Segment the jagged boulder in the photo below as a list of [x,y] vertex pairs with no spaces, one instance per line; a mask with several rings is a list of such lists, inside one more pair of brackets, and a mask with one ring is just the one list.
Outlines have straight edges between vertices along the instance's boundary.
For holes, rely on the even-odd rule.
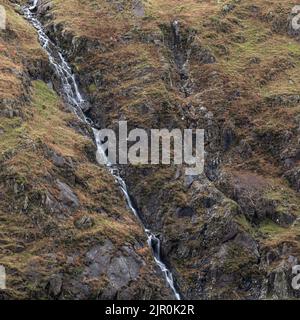
[[70,187],[66,184],[58,180],[56,184],[60,191],[59,195],[59,199],[63,204],[69,208],[76,210],[79,206],[80,205],[78,197],[76,195]]

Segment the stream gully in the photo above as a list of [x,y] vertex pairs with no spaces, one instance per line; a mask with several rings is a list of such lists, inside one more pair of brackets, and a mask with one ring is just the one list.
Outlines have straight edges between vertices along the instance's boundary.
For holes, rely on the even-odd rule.
[[85,116],[83,111],[86,104],[80,93],[73,73],[72,72],[71,68],[61,53],[59,48],[48,38],[41,23],[34,12],[37,8],[38,0],[33,0],[31,6],[22,7],[25,18],[34,26],[38,33],[40,44],[44,48],[48,55],[50,64],[53,68],[60,82],[64,100],[70,105],[78,117],[92,128],[94,134],[97,147],[97,160],[100,164],[105,162],[108,169],[115,179],[124,195],[126,199],[128,207],[141,223],[148,238],[148,245],[152,248],[154,259],[164,275],[168,284],[177,300],[181,300],[180,294],[175,287],[173,276],[171,272],[162,260],[161,255],[161,243],[159,238],[154,235],[151,231],[145,227],[139,214],[132,202],[125,182],[120,176],[118,168],[110,164],[102,148],[102,145],[99,136],[99,131],[93,127],[93,122]]

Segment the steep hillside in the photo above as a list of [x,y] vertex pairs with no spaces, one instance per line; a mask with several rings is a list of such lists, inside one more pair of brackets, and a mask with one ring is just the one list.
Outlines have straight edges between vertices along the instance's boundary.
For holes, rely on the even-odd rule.
[[39,12],[52,38],[63,47],[79,76],[81,84],[92,105],[89,115],[102,127],[116,128],[118,119],[128,120],[130,127],[151,128],[204,128],[206,132],[206,174],[194,181],[183,175],[183,167],[125,167],[123,171],[132,193],[148,225],[159,233],[163,242],[163,253],[175,275],[184,298],[292,298],[298,295],[291,287],[291,268],[299,258],[299,114],[298,77],[300,48],[296,34],[292,34],[289,17],[293,4],[289,1],[202,1],[68,1],[40,1]]
[[95,164],[95,148],[91,133],[69,109],[52,89],[51,82],[52,72],[48,65],[48,58],[38,43],[35,30],[20,16],[18,8],[7,1],[3,1],[7,14],[7,29],[0,32],[0,200],[0,264],[6,268],[7,276],[7,290],[0,291],[1,298],[9,299],[163,299],[170,297],[170,292],[166,287],[164,279],[155,265],[141,226],[126,207],[126,202],[114,180],[106,169]]
[[[91,104],[88,114],[100,128],[117,128],[118,120],[127,120],[130,128],[200,128],[206,131],[205,173],[199,177],[186,177],[183,166],[123,166],[122,172],[137,206],[147,225],[159,235],[162,241],[162,255],[175,276],[179,290],[185,299],[234,299],[299,298],[299,292],[291,288],[292,268],[300,260],[300,179],[300,81],[300,37],[291,27],[291,11],[294,5],[291,1],[253,0],[212,1],[196,0],[39,0],[37,14],[52,40],[62,47],[78,78],[82,91]],[[93,147],[88,133],[65,108],[53,90],[41,80],[52,83],[57,90],[56,82],[36,41],[33,30],[12,10],[14,4],[9,5],[9,32],[1,32],[1,44],[6,51],[1,60],[1,94],[4,98],[2,138],[0,144],[5,156],[1,162],[3,228],[4,251],[0,262],[8,267],[13,264],[11,281],[26,279],[34,286],[33,293],[46,294],[41,288],[37,291],[35,284],[41,285],[55,264],[58,269],[50,288],[64,282],[59,295],[82,297],[133,297],[133,288],[138,287],[134,298],[167,298],[164,281],[156,273],[141,230],[126,208],[120,193],[106,170],[95,165]],[[111,277],[110,266],[118,268],[119,263],[113,260],[101,277],[94,269],[94,263],[99,267],[95,250],[102,250],[114,259],[120,256],[128,262],[128,268],[138,269],[136,277],[125,284],[126,290],[106,291],[107,283],[114,284],[116,270]],[[23,75],[6,72],[7,68],[24,71]],[[73,283],[76,270],[82,277]],[[84,277],[92,272],[92,281]],[[12,246],[19,241],[21,249]]]

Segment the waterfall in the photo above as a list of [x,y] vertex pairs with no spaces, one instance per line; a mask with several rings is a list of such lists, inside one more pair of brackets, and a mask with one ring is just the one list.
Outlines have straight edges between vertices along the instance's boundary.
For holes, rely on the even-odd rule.
[[34,0],[33,5],[29,7],[27,6],[23,7],[23,12],[25,17],[34,27],[37,30],[40,43],[48,55],[50,64],[60,81],[64,99],[72,108],[75,113],[80,119],[88,124],[92,128],[95,138],[97,149],[96,157],[99,163],[99,164],[106,163],[108,169],[119,186],[125,197],[129,208],[142,225],[148,238],[148,245],[152,248],[154,259],[157,264],[164,275],[168,284],[177,300],[181,299],[180,295],[175,286],[173,276],[171,272],[164,263],[161,258],[161,243],[159,238],[155,236],[155,234],[145,227],[137,211],[132,202],[125,182],[120,176],[118,168],[110,164],[102,148],[102,144],[99,137],[99,130],[93,127],[92,120],[86,117],[84,113],[84,109],[87,102],[82,98],[74,75],[72,72],[71,68],[61,53],[59,49],[47,36],[41,23],[33,12],[37,7],[38,0]]
[[38,0],[32,0],[34,1],[30,1],[32,2],[32,6],[29,7],[29,10],[32,11],[36,9],[37,8]]

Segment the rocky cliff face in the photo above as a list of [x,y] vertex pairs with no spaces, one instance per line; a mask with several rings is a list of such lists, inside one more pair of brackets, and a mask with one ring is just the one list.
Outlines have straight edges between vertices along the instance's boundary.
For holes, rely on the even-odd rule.
[[[218,4],[214,1],[117,1],[39,0],[38,15],[51,38],[63,48],[77,75],[82,89],[91,106],[88,114],[99,127],[116,128],[119,120],[127,120],[130,128],[204,128],[206,133],[206,161],[204,174],[194,179],[185,176],[182,166],[126,166],[121,170],[146,224],[160,236],[163,250],[162,254],[175,276],[182,296],[187,299],[232,299],[299,298],[299,293],[291,288],[292,268],[300,260],[299,191],[299,67],[300,47],[298,34],[292,31],[289,1],[231,1]],[[68,112],[59,109],[59,99],[43,81],[56,83],[38,46],[29,48],[24,45],[15,53],[28,58],[19,63],[25,70],[21,89],[5,98],[5,121],[20,122],[8,125],[9,141],[3,150],[17,148],[3,163],[4,172],[14,170],[11,174],[2,174],[6,200],[0,204],[13,203],[12,214],[6,212],[11,205],[4,205],[3,215],[16,237],[28,237],[29,245],[22,239],[24,256],[10,248],[3,263],[8,266],[18,259],[20,266],[11,271],[13,282],[20,278],[43,287],[32,291],[62,297],[91,297],[96,291],[99,298],[126,297],[147,298],[166,298],[168,293],[155,269],[138,224],[127,211],[123,199],[106,171],[93,163],[93,149],[86,129],[79,126]],[[20,146],[18,139],[24,135],[22,127],[25,120],[25,133],[35,142],[34,157],[37,173],[32,174],[32,153]],[[8,99],[20,96],[27,100],[22,110],[28,116],[22,117],[16,103],[9,104]],[[33,31],[10,9],[13,16],[20,20],[30,43],[36,43]],[[19,39],[5,34],[1,40],[7,47]],[[52,278],[45,280],[53,264],[59,269]],[[5,248],[17,238],[9,239],[4,232]],[[50,233],[55,232],[55,241],[49,246]],[[25,232],[15,227],[20,218]],[[11,22],[11,30],[17,27]]]

